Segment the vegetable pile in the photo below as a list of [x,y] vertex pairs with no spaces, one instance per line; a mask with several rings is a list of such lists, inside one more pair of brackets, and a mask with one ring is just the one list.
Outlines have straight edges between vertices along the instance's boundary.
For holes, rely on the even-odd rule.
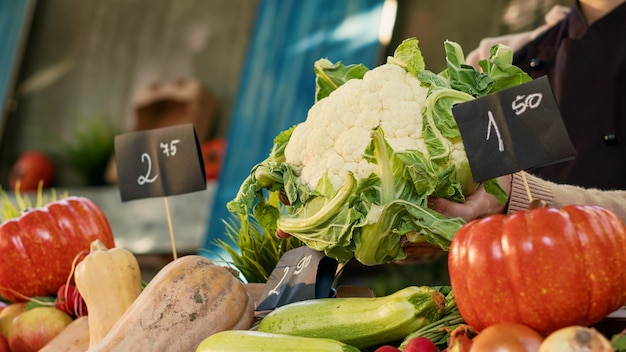
[[[312,249],[323,251],[329,256],[344,261],[354,257],[363,264],[374,265],[405,258],[402,243],[427,243],[447,251],[455,232],[464,224],[463,220],[447,218],[427,208],[427,198],[433,196],[462,201],[476,189],[457,125],[451,111],[451,106],[531,80],[529,76],[511,64],[512,52],[508,46],[493,47],[491,59],[480,62],[482,72],[464,63],[464,53],[458,43],[445,41],[447,69],[438,74],[427,70],[416,39],[411,38],[404,41],[386,63],[371,70],[361,65],[346,65],[322,59],[315,62],[316,82],[316,100],[305,121],[278,134],[268,158],[253,167],[249,176],[242,184],[236,198],[226,204],[230,212],[255,217],[263,227],[287,233],[299,239]],[[484,183],[487,191],[504,202],[505,196],[494,178]],[[278,193],[285,206],[277,206],[268,201],[273,193]]]
[[[220,266],[200,255],[185,255],[167,264],[144,287],[137,258],[128,250],[116,247],[105,215],[86,198],[70,197],[22,212],[5,204],[0,234],[0,293],[7,302],[0,305],[0,351],[27,352],[88,351],[336,351],[353,352],[626,351],[626,329],[609,340],[593,326],[626,304],[626,225],[613,213],[597,206],[573,205],[559,209],[540,208],[508,215],[495,215],[467,223],[445,217],[427,208],[427,197],[438,196],[461,202],[476,189],[451,109],[452,105],[522,83],[530,78],[511,64],[512,53],[509,47],[494,46],[490,60],[481,61],[481,72],[465,64],[461,48],[455,42],[445,41],[448,69],[436,75],[426,69],[415,38],[404,41],[386,63],[372,70],[360,65],[346,66],[323,59],[316,62],[317,100],[305,121],[279,134],[268,158],[254,167],[229,207],[235,218],[227,226],[227,235],[239,250],[221,241],[233,258],[234,268]],[[235,268],[249,281],[266,282],[282,253],[303,244],[344,262],[353,258],[368,266],[405,258],[404,244],[428,243],[448,251],[450,286],[409,286],[380,297],[338,297],[289,302],[269,312],[255,312],[255,299]],[[486,190],[500,199],[505,195],[495,179],[485,182]],[[273,233],[292,235],[280,239]]]

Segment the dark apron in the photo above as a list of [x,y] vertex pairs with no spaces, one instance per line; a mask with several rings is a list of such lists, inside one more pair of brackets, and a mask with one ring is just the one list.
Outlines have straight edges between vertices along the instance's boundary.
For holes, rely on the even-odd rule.
[[576,3],[568,17],[515,53],[514,63],[535,78],[548,75],[566,127],[577,152],[575,160],[534,169],[528,171],[542,178],[555,182],[604,189],[626,189],[626,2],[588,27]]

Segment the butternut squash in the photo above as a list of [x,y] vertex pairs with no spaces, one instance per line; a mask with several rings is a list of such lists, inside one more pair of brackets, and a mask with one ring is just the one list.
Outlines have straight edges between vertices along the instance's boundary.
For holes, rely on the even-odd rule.
[[89,322],[87,316],[82,316],[75,319],[43,347],[38,352],[86,352],[89,346]]
[[142,279],[139,264],[133,253],[126,249],[120,247],[109,249],[99,240],[91,242],[90,253],[76,266],[74,277],[76,286],[87,306],[90,336],[90,347],[94,346],[106,336],[112,327],[139,295],[142,289]]
[[147,351],[167,352],[194,351],[203,339],[217,332],[236,328],[247,329],[251,327],[254,316],[254,302],[242,283],[227,269],[214,263],[207,258],[197,255],[187,255],[175,259],[160,270],[126,311],[103,340],[88,352]]

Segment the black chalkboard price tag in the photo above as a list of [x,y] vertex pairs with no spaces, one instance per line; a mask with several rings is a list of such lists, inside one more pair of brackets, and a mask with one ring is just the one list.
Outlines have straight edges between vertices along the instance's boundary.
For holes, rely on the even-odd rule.
[[123,201],[152,197],[160,197],[188,193],[206,189],[206,180],[202,155],[193,124],[184,124],[170,127],[127,133],[115,137],[115,155],[121,197]]
[[475,182],[482,182],[503,175],[526,169],[557,163],[573,159],[576,153],[563,122],[548,80],[545,76],[523,84],[467,102],[453,106],[452,111],[460,131]]
[[321,252],[315,251],[306,246],[302,246],[286,252],[280,259],[269,278],[260,297],[257,311],[271,310],[289,303],[310,299],[331,297],[333,292],[332,287],[338,265],[336,260],[326,256]]

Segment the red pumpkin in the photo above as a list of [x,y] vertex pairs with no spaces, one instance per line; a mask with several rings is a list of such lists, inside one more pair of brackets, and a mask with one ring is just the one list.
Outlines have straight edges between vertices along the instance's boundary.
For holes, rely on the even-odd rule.
[[80,197],[68,197],[27,211],[19,217],[7,220],[0,225],[0,296],[12,302],[25,300],[21,295],[29,297],[55,295],[57,291],[66,281],[71,272],[72,263],[75,257],[83,251],[88,251],[93,240],[100,239],[110,248],[115,246],[113,235],[107,219],[101,209],[88,199]]
[[480,331],[493,324],[505,322],[519,323],[529,326],[544,335],[566,326],[594,324],[626,303],[626,227],[614,214],[607,210],[596,206],[572,206],[560,208],[540,208],[507,216],[497,215],[473,221],[462,227],[454,237],[449,251],[448,262],[450,279],[460,313],[469,325]]

